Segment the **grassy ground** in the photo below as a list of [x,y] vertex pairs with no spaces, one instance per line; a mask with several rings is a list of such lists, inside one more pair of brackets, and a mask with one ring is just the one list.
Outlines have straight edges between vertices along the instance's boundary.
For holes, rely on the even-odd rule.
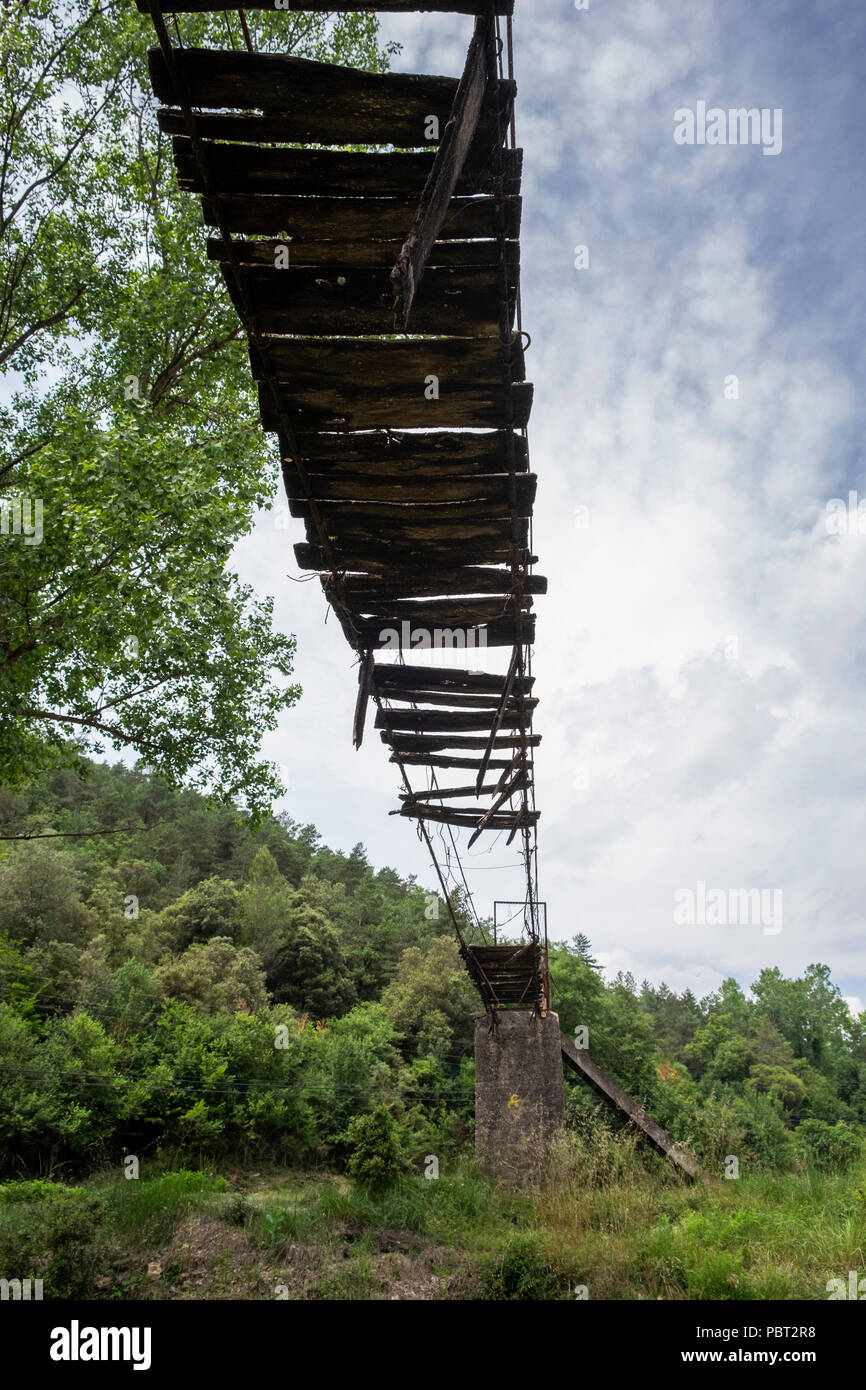
[[468,1163],[432,1181],[410,1176],[376,1197],[334,1174],[275,1171],[151,1171],[134,1180],[101,1173],[76,1186],[39,1181],[0,1186],[0,1277],[43,1277],[45,1298],[399,1300],[404,1299],[827,1299],[827,1280],[866,1270],[866,1165],[842,1175],[762,1174],[710,1185],[685,1185],[625,1136],[601,1134],[590,1139],[565,1136],[539,1189],[508,1192],[483,1181]]

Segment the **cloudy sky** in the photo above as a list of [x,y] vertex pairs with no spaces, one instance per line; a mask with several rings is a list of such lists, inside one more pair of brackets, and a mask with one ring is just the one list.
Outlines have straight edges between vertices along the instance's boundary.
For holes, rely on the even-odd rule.
[[[863,595],[866,588],[866,524],[829,522],[828,501],[866,495],[863,465],[863,104],[866,10],[852,0],[751,5],[739,0],[595,0],[579,11],[571,0],[518,0],[514,27],[519,141],[525,150],[522,243],[524,323],[533,338],[526,365],[536,392],[529,439],[539,483],[534,545],[551,590],[538,602],[537,689],[540,886],[554,940],[586,932],[604,966],[705,993],[731,973],[747,986],[764,965],[799,974],[811,961],[827,962],[846,997],[866,999],[862,944],[866,770]],[[298,637],[297,673],[305,695],[264,749],[286,772],[286,810],[344,850],[363,840],[373,861],[434,882],[427,858],[408,823],[387,816],[396,803],[397,773],[374,738],[357,755],[350,746],[355,679],[349,650],[315,583],[299,586],[290,543],[302,538],[300,524],[271,513],[237,552],[241,576],[277,599],[278,622]],[[382,37],[404,43],[394,68],[459,75],[473,22],[465,16],[382,16]],[[776,155],[757,145],[678,144],[674,112],[699,104],[775,110]],[[675,921],[675,894],[760,889],[779,912],[724,926]],[[523,890],[516,855],[487,837],[464,860],[480,913]],[[575,248],[583,246],[590,264],[575,269]]]

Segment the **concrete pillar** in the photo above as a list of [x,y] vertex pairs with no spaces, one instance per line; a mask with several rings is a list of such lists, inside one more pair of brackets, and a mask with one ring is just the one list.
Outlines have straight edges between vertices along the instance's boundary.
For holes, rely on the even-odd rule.
[[475,1154],[479,1166],[501,1178],[518,1180],[532,1175],[544,1162],[552,1135],[563,1122],[564,1090],[558,1014],[548,1013],[545,1019],[524,1010],[502,1010],[497,1012],[495,1029],[490,1032],[490,1016],[485,1013],[475,1016],[476,1108]]

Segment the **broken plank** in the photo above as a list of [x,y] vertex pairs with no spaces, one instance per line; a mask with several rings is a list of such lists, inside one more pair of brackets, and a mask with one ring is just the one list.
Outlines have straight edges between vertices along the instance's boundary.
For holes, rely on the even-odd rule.
[[[201,137],[309,144],[370,145],[435,148],[438,142],[429,138],[431,115],[444,128],[460,84],[454,77],[392,72],[374,73],[355,67],[297,57],[293,55],[190,47],[175,49],[174,58],[188,99],[196,111],[196,126]],[[148,50],[148,70],[155,95],[170,106],[157,112],[160,129],[170,134],[188,134],[174,85],[160,48]],[[509,121],[516,85],[506,82],[491,91],[481,115],[484,131],[495,139],[501,121]],[[198,114],[209,110],[220,115]],[[228,107],[233,114],[221,114]]]
[[[424,138],[429,118],[439,119],[444,128],[448,113],[447,105],[421,104],[425,115],[403,115],[388,102],[379,107],[373,104],[362,115],[337,102],[326,105],[312,101],[298,102],[292,92],[284,97],[285,110],[263,114],[243,112],[196,111],[195,123],[198,135],[203,139],[249,144],[292,144],[328,146],[364,146],[391,145],[402,150],[421,149],[436,150],[438,142]],[[506,129],[510,113],[507,104],[500,117],[492,107],[481,112],[470,158],[478,162],[501,142],[501,130]],[[165,106],[157,111],[157,122],[161,132],[172,136],[189,134],[183,110]],[[249,108],[262,103],[241,97],[224,105],[244,104]],[[202,104],[215,106],[221,103],[211,100]]]
[[479,794],[474,784],[471,786],[442,789],[438,788],[419,790],[408,793],[400,793],[399,798],[403,803],[413,802],[411,803],[426,802],[454,798],[459,799],[492,793],[493,787],[484,787]]
[[[380,198],[422,192],[433,160],[433,153],[363,153],[301,148],[287,148],[201,141],[197,156],[187,135],[171,137],[180,187],[190,192],[316,195],[327,189],[329,196]],[[465,165],[455,189],[457,195],[470,196],[496,192],[496,178],[489,159]],[[522,150],[504,150],[503,194],[517,194],[520,189]]]
[[[401,763],[407,766],[414,766],[444,769],[464,769],[473,770],[479,765],[478,760],[470,758],[450,757],[442,755],[423,755],[408,753],[401,756],[392,753],[389,759],[390,763]],[[506,760],[499,760],[488,764],[489,767],[497,769],[510,767],[511,763]]]
[[[423,806],[410,803],[391,813],[409,818],[435,821],[473,829],[477,829],[479,819],[484,816],[484,808],[480,807],[457,811],[447,807]],[[530,811],[523,813],[500,813],[492,817],[484,828],[490,830],[500,830],[505,829],[516,830],[522,827],[536,825],[540,817],[539,811]]]
[[[505,678],[501,675],[450,668],[397,663],[393,664],[378,662],[374,665],[373,678],[377,686],[382,682],[422,689],[442,689],[450,687],[458,691],[482,692],[499,696],[504,688]],[[515,680],[515,693],[529,693],[534,683],[535,677],[522,677]]]
[[374,665],[373,652],[367,652],[362,658],[359,671],[359,685],[353,724],[353,744],[356,749],[362,747],[368,702],[372,687],[372,680]]
[[465,67],[454,101],[452,110],[424,188],[414,220],[391,273],[394,296],[395,326],[406,331],[416,291],[422,280],[435,241],[440,234],[451,198],[457,190],[477,128],[488,83],[487,49],[494,30],[493,17],[488,14],[476,19]]
[[[202,201],[203,220],[206,226],[217,227],[222,223],[230,233],[277,236],[291,239],[293,245],[306,241],[335,241],[339,244],[376,243],[399,246],[417,203],[410,195],[375,200],[324,196],[293,197],[221,194],[216,198],[205,197]],[[486,197],[452,198],[441,234],[443,239],[488,239],[497,237],[498,218],[504,219],[504,236],[512,241],[519,236],[522,202],[518,195],[501,198]]]

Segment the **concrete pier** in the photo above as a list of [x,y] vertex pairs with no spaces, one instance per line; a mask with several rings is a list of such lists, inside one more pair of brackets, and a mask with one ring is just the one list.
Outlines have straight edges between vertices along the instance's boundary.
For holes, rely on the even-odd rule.
[[559,1020],[554,1012],[543,1018],[527,1010],[500,1010],[496,1016],[496,1026],[490,1031],[490,1014],[475,1015],[476,1108],[475,1152],[478,1164],[493,1175],[516,1181],[531,1176],[542,1166],[553,1134],[563,1122],[564,1089]]

